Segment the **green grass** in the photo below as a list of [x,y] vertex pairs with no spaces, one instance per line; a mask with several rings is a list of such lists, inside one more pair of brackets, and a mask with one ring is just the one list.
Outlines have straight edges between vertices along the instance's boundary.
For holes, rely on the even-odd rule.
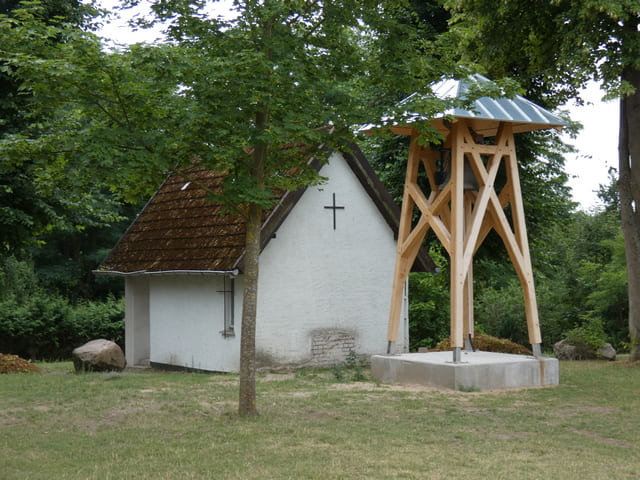
[[241,419],[236,416],[237,376],[143,372],[73,374],[71,363],[40,364],[49,373],[0,375],[0,479],[350,479],[380,478],[417,479],[639,479],[640,469],[640,368],[605,362],[561,362],[561,385],[556,387],[484,392],[457,392],[428,388],[381,385],[371,382],[337,383],[328,371],[302,371],[295,374],[263,374],[258,376],[258,403],[261,413],[257,418]]

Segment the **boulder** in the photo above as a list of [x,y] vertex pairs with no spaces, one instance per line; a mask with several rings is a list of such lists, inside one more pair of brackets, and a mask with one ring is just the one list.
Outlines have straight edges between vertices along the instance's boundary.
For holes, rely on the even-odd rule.
[[577,347],[573,345],[568,344],[566,339],[562,339],[554,344],[553,348],[554,354],[558,360],[574,360],[578,358],[576,351]]
[[573,345],[569,344],[567,339],[564,339],[554,344],[553,349],[556,358],[560,360],[575,360],[596,359],[600,358],[612,361],[616,359],[616,352],[610,343],[606,343],[596,351],[591,347],[585,344],[577,345]]
[[616,351],[612,346],[610,343],[605,343],[598,351],[598,357],[611,361],[615,361],[616,359]]
[[73,350],[72,354],[74,364],[76,371],[122,371],[126,365],[126,361],[122,349],[115,343],[111,341],[103,339],[98,339],[90,341],[83,345]]

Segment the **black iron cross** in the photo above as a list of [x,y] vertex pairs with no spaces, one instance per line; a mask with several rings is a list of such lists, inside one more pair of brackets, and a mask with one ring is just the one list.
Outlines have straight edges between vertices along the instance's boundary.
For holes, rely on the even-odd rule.
[[333,201],[332,205],[328,206],[324,206],[325,209],[329,209],[333,210],[333,228],[335,231],[336,227],[336,210],[346,208],[343,206],[336,206],[335,192],[334,194],[333,192]]

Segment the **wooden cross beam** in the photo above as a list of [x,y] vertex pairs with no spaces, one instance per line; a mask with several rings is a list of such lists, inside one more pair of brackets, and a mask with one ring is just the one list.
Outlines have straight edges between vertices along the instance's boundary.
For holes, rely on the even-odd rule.
[[[388,333],[389,344],[397,340],[402,302],[402,291],[407,277],[427,232],[432,229],[449,254],[451,273],[451,345],[454,351],[463,347],[464,339],[473,335],[473,256],[492,228],[494,228],[503,241],[523,287],[529,338],[536,351],[541,341],[532,269],[524,216],[513,133],[509,123],[501,123],[492,146],[478,143],[464,119],[458,119],[453,124],[444,146],[451,150],[450,177],[446,185],[436,185],[436,175],[439,152],[419,144],[417,132],[413,131],[405,180],[392,293]],[[464,189],[464,167],[466,161],[470,165],[478,184],[478,189],[472,191]],[[431,192],[427,197],[416,181],[421,165],[427,174]],[[498,171],[503,164],[507,180],[499,195],[494,184]],[[507,204],[511,205],[513,228],[503,211]],[[416,207],[421,215],[413,228],[412,219]]]

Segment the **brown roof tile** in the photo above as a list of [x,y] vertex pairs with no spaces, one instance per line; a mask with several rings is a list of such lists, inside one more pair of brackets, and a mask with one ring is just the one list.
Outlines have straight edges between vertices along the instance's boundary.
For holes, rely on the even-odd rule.
[[207,200],[208,192],[195,184],[200,184],[213,192],[220,188],[223,176],[196,166],[185,172],[191,181],[178,174],[171,175],[155,194],[102,264],[100,270],[127,273],[184,270],[213,271],[231,271],[244,249],[245,222],[240,215],[225,213],[223,208]]

